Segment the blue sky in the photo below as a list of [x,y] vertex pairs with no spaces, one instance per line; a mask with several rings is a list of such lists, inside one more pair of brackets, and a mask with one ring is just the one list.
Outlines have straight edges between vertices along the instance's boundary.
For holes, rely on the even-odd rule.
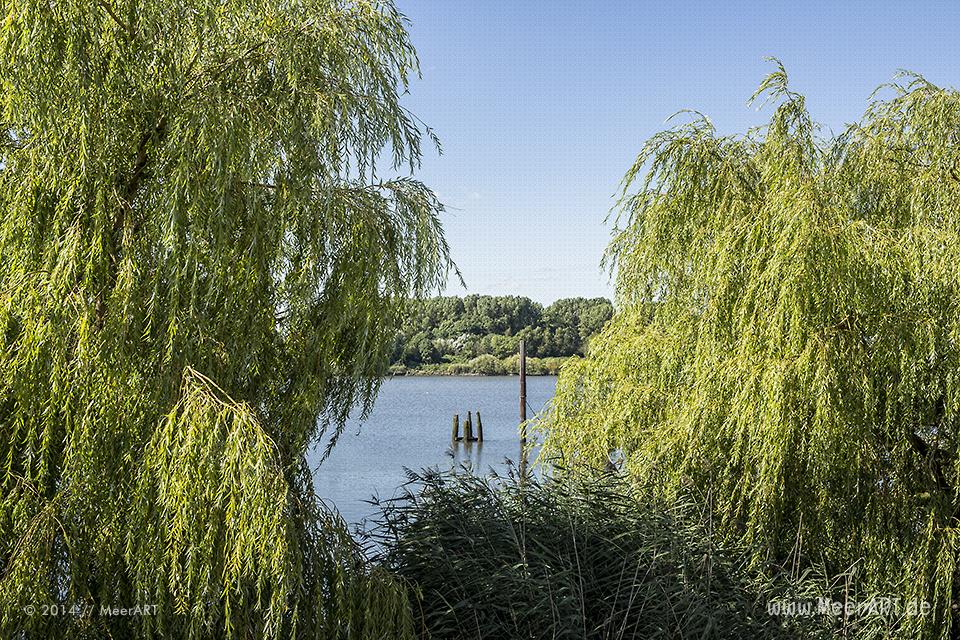
[[960,3],[866,2],[649,3],[620,2],[397,0],[398,8],[410,18],[412,37],[420,55],[423,79],[414,82],[405,104],[441,136],[443,155],[428,150],[417,176],[434,189],[450,209],[444,223],[450,247],[467,283],[467,292],[451,280],[446,293],[522,294],[547,304],[561,297],[611,295],[613,286],[599,264],[612,228],[605,222],[620,180],[648,137],[665,127],[665,118],[686,107],[708,114],[721,133],[736,133],[766,121],[770,108],[759,111],[745,103],[771,67],[763,57],[776,56],[785,63],[793,90],[805,94],[814,119],[835,130],[861,116],[871,92],[901,68],[918,71],[937,84],[960,87]]

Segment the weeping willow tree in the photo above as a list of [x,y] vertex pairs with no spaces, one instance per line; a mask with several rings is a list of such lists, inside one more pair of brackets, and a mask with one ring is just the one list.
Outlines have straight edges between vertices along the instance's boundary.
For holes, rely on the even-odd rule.
[[738,136],[720,136],[701,115],[651,138],[624,179],[619,230],[607,253],[617,271],[618,314],[593,344],[588,359],[563,370],[547,431],[546,449],[571,461],[599,465],[613,448],[623,449],[629,472],[667,497],[693,491],[708,499],[726,533],[756,545],[758,564],[824,562],[830,571],[851,570],[865,592],[929,601],[934,609],[928,616],[906,616],[905,606],[890,626],[902,637],[945,637],[958,632],[960,477],[958,434],[960,414],[960,94],[908,74],[878,91],[862,119],[837,136],[823,136],[779,66],[754,95],[776,104],[769,125]]
[[[403,299],[437,288],[451,266],[439,221],[441,206],[428,188],[408,176],[418,164],[427,130],[398,101],[417,64],[403,18],[390,1],[279,0],[0,0],[0,462],[0,636],[14,637],[159,635],[165,637],[395,637],[411,632],[400,586],[367,568],[348,536],[315,498],[304,452],[315,441],[333,442],[353,405],[369,407],[386,364]],[[100,609],[139,607],[146,615],[106,615]],[[398,178],[380,177],[383,165]]]

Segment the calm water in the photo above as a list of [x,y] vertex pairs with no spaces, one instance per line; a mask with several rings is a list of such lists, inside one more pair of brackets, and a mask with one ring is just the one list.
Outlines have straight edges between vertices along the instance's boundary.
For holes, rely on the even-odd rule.
[[[367,501],[374,495],[384,498],[394,497],[405,480],[404,467],[416,470],[429,467],[450,468],[468,462],[480,473],[493,468],[501,472],[507,470],[506,460],[519,461],[519,382],[516,376],[478,377],[445,377],[397,377],[384,382],[373,410],[365,422],[352,418],[329,458],[321,464],[322,447],[317,447],[311,458],[317,495],[338,509],[348,523],[359,524],[376,511]],[[477,409],[481,412],[484,431],[484,443],[451,445],[452,415],[460,413],[461,434],[468,410],[476,414]],[[556,378],[552,376],[534,376],[527,379],[528,418],[541,411],[554,393]]]

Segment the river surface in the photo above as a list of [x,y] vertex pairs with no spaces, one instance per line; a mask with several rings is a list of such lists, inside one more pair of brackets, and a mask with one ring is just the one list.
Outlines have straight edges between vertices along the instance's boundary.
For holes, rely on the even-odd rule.
[[[368,501],[374,496],[384,499],[398,495],[406,479],[405,468],[418,470],[430,467],[448,469],[470,464],[475,471],[485,473],[492,469],[503,473],[508,470],[508,459],[515,466],[519,459],[519,378],[515,376],[465,377],[439,376],[394,377],[384,381],[372,412],[364,422],[352,416],[331,455],[321,463],[324,442],[315,448],[310,458],[317,495],[337,509],[351,526],[360,526],[377,511]],[[532,376],[527,379],[528,419],[545,409],[554,392],[556,376]],[[468,411],[473,412],[474,426],[478,409],[482,416],[485,442],[451,445],[452,415],[460,414],[461,436]]]

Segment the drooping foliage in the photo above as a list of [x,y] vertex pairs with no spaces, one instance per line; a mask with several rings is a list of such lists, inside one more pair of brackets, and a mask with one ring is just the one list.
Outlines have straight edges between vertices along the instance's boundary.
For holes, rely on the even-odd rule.
[[[331,443],[352,405],[370,405],[386,367],[404,298],[436,289],[450,267],[435,195],[408,175],[418,164],[425,130],[398,100],[417,64],[403,19],[390,1],[162,0],[41,1],[0,1],[0,383],[0,634],[4,637],[121,637],[152,632],[165,637],[394,637],[410,631],[401,587],[367,567],[340,524],[317,503],[303,452],[326,431]],[[101,616],[100,606],[123,607],[155,605],[150,616]],[[72,616],[29,616],[24,607],[71,606]],[[384,163],[398,178],[381,178]]]
[[669,496],[690,485],[709,492],[725,532],[756,545],[758,561],[823,559],[833,571],[853,569],[871,592],[932,603],[929,616],[905,616],[898,623],[901,637],[945,637],[957,632],[960,471],[958,451],[960,351],[960,94],[909,74],[879,91],[862,118],[836,137],[821,137],[800,96],[789,89],[782,66],[763,82],[757,94],[776,103],[770,125],[742,136],[720,136],[703,116],[652,137],[624,179],[623,226],[608,250],[617,272],[618,313],[593,343],[589,358],[562,371],[545,447],[568,460],[602,461],[614,447],[625,450],[629,472]]

